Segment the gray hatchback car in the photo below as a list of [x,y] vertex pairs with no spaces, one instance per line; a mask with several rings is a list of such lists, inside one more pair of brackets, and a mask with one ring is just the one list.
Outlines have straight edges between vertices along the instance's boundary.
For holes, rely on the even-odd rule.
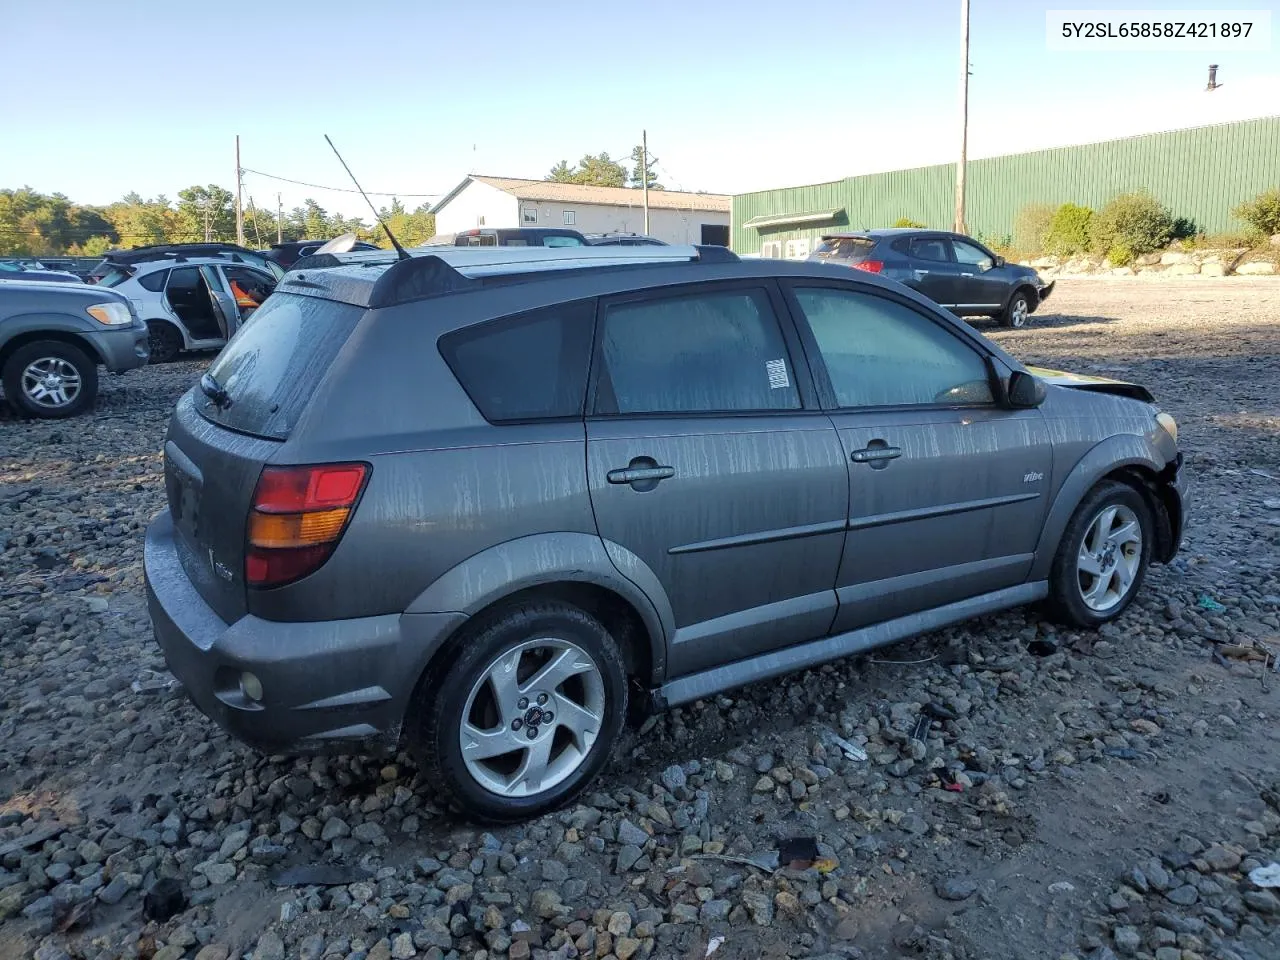
[[742,261],[720,247],[445,249],[399,261],[383,253],[314,258],[299,264],[175,409],[164,450],[169,505],[148,530],[145,559],[151,618],[168,663],[199,708],[238,737],[265,750],[409,748],[433,783],[470,817],[509,822],[554,808],[582,790],[603,766],[634,696],[660,709],[870,649],[974,616],[1041,600],[1066,623],[1089,628],[1117,618],[1140,589],[1148,563],[1169,561],[1182,539],[1184,488],[1174,420],[1139,386],[1028,369],[920,294],[872,275],[816,263]]

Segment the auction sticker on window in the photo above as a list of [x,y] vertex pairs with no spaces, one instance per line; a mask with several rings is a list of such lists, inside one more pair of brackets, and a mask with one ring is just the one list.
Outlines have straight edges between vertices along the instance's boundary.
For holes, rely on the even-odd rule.
[[1149,50],[1223,52],[1271,51],[1271,10],[1062,10],[1046,11],[1047,49],[1066,51],[1120,51]]
[[765,363],[770,389],[781,389],[788,388],[790,384],[785,360],[781,359],[770,360]]

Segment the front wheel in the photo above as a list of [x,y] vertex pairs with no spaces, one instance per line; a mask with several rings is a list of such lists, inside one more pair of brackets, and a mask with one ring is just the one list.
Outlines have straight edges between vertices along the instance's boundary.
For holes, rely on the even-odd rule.
[[171,324],[162,320],[147,321],[150,347],[149,363],[167,363],[175,358],[181,351],[184,345],[181,333]]
[[1143,497],[1133,488],[1120,482],[1108,481],[1094,488],[1078,507],[1067,526],[1051,571],[1049,604],[1057,618],[1073,626],[1093,628],[1115,619],[1127,608],[1142,585],[1150,560],[1153,526],[1151,511]]
[[4,365],[2,376],[5,393],[10,403],[25,416],[48,419],[58,419],[76,415],[89,407],[97,396],[98,378],[96,362],[78,347],[65,342],[49,340],[25,344],[14,351]]
[[492,822],[512,822],[541,814],[565,804],[585,788],[605,764],[626,715],[627,683],[622,658],[615,641],[597,620],[575,606],[558,602],[535,602],[504,610],[469,629],[452,664],[425,677],[408,731],[409,745],[430,781],[465,815]]
[[1000,318],[1001,324],[1008,328],[1019,329],[1025,326],[1029,319],[1032,307],[1030,294],[1023,290],[1018,290],[1014,294]]

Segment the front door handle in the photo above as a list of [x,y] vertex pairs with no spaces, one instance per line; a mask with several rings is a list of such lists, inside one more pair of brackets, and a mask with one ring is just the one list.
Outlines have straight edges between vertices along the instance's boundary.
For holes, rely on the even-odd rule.
[[654,466],[656,467],[618,469],[610,471],[607,475],[608,482],[612,484],[630,484],[647,481],[656,481],[675,477],[675,468],[668,466]]
[[912,272],[918,277],[928,275],[930,271],[922,269],[916,269]]
[[960,273],[960,277],[971,278],[975,275],[973,273],[964,272]]
[[896,459],[902,455],[901,448],[884,445],[874,445],[851,452],[851,461],[859,463],[875,463]]

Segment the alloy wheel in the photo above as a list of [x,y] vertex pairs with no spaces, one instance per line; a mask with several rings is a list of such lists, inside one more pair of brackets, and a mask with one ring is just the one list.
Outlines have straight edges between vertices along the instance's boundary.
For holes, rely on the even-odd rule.
[[1124,601],[1132,588],[1141,566],[1143,541],[1141,524],[1133,510],[1122,504],[1112,504],[1101,509],[1088,526],[1079,551],[1077,562],[1077,578],[1082,599],[1089,608],[1098,613],[1105,613]]
[[22,371],[21,386],[24,394],[30,402],[41,408],[55,410],[71,405],[81,393],[83,379],[73,363],[60,357],[49,356],[35,359]]

